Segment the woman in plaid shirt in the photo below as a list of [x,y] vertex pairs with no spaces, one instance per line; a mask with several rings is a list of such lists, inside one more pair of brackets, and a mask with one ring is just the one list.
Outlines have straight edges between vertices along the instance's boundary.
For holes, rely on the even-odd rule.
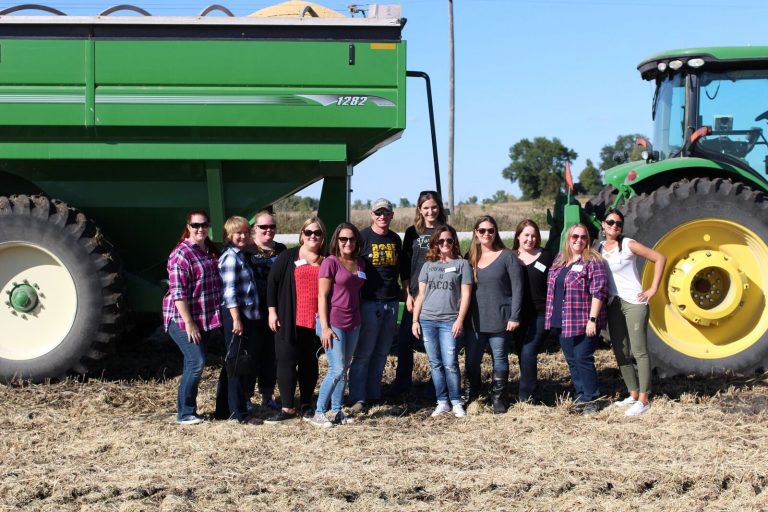
[[196,406],[197,390],[205,363],[205,349],[213,331],[221,327],[222,282],[218,270],[217,260],[218,254],[208,235],[210,224],[206,211],[199,210],[190,213],[180,239],[168,258],[167,268],[169,277],[169,288],[163,300],[163,312],[165,329],[180,349],[184,357],[183,370],[179,385],[177,400],[177,423],[184,425],[198,424],[204,421],[197,415]]
[[593,401],[599,397],[597,374],[594,362],[594,354],[597,343],[597,335],[606,324],[607,273],[604,261],[596,251],[590,248],[590,235],[584,224],[575,224],[568,229],[563,245],[548,274],[548,280],[545,316],[545,328],[559,331],[560,344],[568,364],[576,394],[576,402],[586,404],[583,409],[584,416],[594,414],[598,410]]

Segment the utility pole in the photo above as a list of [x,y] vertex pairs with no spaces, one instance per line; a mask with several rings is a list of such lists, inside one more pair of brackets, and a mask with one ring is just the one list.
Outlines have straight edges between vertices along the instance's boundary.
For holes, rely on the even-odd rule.
[[449,107],[448,138],[448,162],[447,166],[448,180],[448,207],[450,216],[454,216],[454,124],[455,102],[455,77],[454,34],[453,7],[453,0],[448,0],[449,38]]

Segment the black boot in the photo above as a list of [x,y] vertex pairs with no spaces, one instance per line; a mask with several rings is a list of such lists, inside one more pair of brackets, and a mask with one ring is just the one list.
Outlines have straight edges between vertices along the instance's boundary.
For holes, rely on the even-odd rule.
[[481,383],[481,378],[480,374],[475,375],[471,375],[467,374],[466,378],[466,382],[464,398],[465,406],[472,402],[476,400],[480,393]]
[[507,405],[504,398],[508,379],[508,372],[494,372],[491,393],[492,406],[494,414],[504,414],[507,410]]

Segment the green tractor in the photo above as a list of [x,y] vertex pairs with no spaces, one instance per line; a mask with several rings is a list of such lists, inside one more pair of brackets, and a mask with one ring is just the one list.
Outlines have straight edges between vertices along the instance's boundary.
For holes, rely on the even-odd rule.
[[[626,215],[625,234],[665,254],[668,262],[659,291],[650,303],[649,350],[659,375],[686,374],[705,375],[730,371],[745,373],[768,367],[768,180],[768,142],[764,133],[768,126],[768,47],[726,47],[677,50],[651,56],[638,66],[642,78],[656,83],[652,107],[654,133],[652,141],[638,140],[644,147],[643,160],[627,162],[625,155],[616,155],[619,165],[605,172],[606,187],[580,213],[597,229],[607,207],[618,206]],[[640,270],[644,284],[651,284],[653,265],[645,265]]]
[[423,73],[406,71],[406,43],[400,36],[405,23],[397,6],[369,6],[367,18],[352,18],[331,12],[331,17],[318,17],[317,6],[308,4],[298,13],[275,18],[276,10],[238,18],[217,4],[192,17],[154,17],[139,7],[122,5],[93,16],[67,16],[58,10],[34,4],[0,10],[0,343],[0,380],[23,378],[38,381],[96,367],[123,331],[127,312],[160,312],[167,255],[177,240],[188,211],[205,207],[211,215],[214,239],[220,240],[223,220],[234,213],[248,216],[322,179],[319,213],[330,227],[349,217],[351,179],[357,164],[400,136],[405,128],[407,76],[427,77]]

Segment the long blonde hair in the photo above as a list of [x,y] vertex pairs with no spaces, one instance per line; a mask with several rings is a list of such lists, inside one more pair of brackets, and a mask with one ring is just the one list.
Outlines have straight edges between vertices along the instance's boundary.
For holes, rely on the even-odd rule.
[[499,229],[497,223],[493,217],[489,215],[482,215],[475,223],[473,229],[472,239],[468,253],[468,261],[472,268],[475,281],[477,283],[477,268],[482,252],[481,245],[478,239],[476,231],[482,222],[488,222],[492,224],[495,231],[495,235],[492,245],[492,249],[496,251],[505,249],[506,247],[501,238],[499,233]]
[[598,252],[591,248],[591,240],[588,228],[583,224],[579,223],[570,226],[566,233],[566,234],[560,253],[553,263],[552,267],[555,268],[561,267],[568,264],[574,256],[574,254],[570,246],[569,241],[575,229],[582,228],[586,233],[587,237],[585,249],[581,257],[583,261],[600,261],[603,259]]

